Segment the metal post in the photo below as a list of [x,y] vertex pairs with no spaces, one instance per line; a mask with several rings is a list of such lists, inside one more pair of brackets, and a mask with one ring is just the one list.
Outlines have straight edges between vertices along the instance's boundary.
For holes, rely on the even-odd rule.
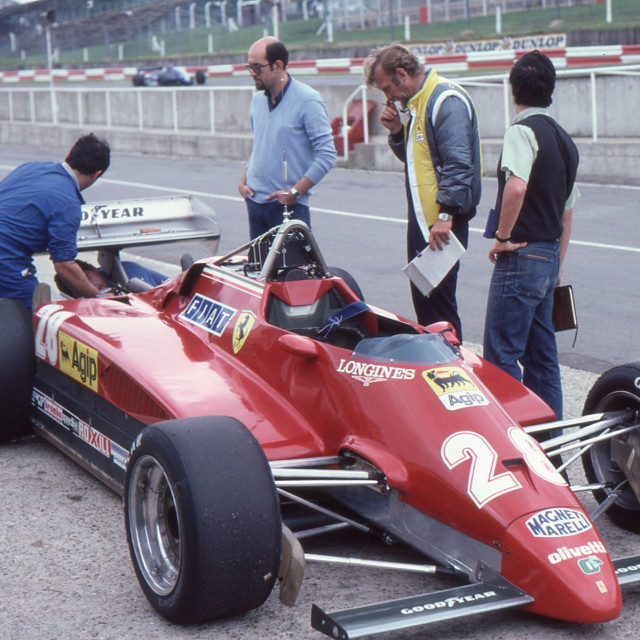
[[274,2],[272,9],[272,17],[274,36],[275,38],[279,38],[279,6],[277,2]]
[[46,44],[47,64],[49,79],[50,94],[51,116],[52,123],[55,125],[58,121],[57,112],[57,101],[54,86],[52,64],[51,28],[48,24],[45,29]]
[[503,100],[505,120],[505,130],[508,128],[511,122],[511,116],[510,112],[511,106],[511,92],[509,80],[506,76],[503,80]]
[[598,138],[597,115],[597,103],[596,80],[595,72],[590,72],[590,80],[592,121],[592,141],[597,142]]

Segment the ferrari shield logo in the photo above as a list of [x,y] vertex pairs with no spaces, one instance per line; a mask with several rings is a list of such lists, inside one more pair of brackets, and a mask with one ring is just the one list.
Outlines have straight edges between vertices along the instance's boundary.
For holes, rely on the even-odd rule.
[[478,388],[466,372],[461,367],[444,367],[423,371],[423,377],[448,411],[453,411],[475,406],[487,406],[489,402],[485,395]]
[[241,313],[234,327],[232,339],[232,346],[234,354],[237,354],[243,346],[255,322],[256,318],[255,314],[249,310]]

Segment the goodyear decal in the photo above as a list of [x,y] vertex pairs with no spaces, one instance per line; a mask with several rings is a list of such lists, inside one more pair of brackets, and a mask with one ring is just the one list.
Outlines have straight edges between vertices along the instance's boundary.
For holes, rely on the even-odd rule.
[[232,339],[232,346],[234,354],[237,354],[242,348],[254,325],[257,316],[252,311],[244,311],[239,316],[234,327]]
[[477,406],[485,406],[489,404],[488,400],[463,369],[459,367],[442,367],[424,371],[422,375],[431,388],[438,397],[447,410],[454,411],[460,409]]
[[98,393],[98,352],[79,341],[69,336],[60,330],[58,336],[59,366],[60,370],[67,375],[80,382],[94,391]]
[[467,606],[471,604],[485,600],[492,600],[499,599],[498,593],[492,590],[490,591],[481,592],[470,594],[450,597],[445,600],[437,601],[428,601],[423,604],[407,608],[400,609],[400,614],[407,615],[440,609],[449,609]]
[[590,521],[584,513],[578,510],[569,508],[550,508],[535,514],[526,521],[526,525],[534,537],[543,537],[550,538],[571,536],[579,534],[592,528]]
[[229,322],[236,312],[236,309],[227,306],[220,302],[211,299],[201,294],[195,294],[184,311],[179,316],[189,322],[206,330],[214,335],[221,336]]

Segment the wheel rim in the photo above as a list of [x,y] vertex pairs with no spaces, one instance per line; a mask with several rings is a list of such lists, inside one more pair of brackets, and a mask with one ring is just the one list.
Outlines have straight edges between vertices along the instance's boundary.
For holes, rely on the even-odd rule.
[[[612,440],[607,440],[592,447],[590,453],[592,465],[597,478],[602,482],[611,482],[616,486],[626,479],[625,474],[613,460],[612,449]],[[629,409],[640,410],[640,398],[632,393],[623,390],[610,393],[603,397],[598,404],[596,410],[598,412],[615,411]],[[640,511],[640,503],[633,490],[629,487],[622,494],[615,503],[619,508],[630,511]],[[612,489],[604,489],[607,495],[612,494]]]
[[128,512],[130,535],[138,566],[146,582],[155,593],[162,596],[168,595],[176,586],[179,576],[181,556],[181,523],[176,501],[169,481],[160,463],[152,456],[146,455],[137,460],[131,475],[128,492]]

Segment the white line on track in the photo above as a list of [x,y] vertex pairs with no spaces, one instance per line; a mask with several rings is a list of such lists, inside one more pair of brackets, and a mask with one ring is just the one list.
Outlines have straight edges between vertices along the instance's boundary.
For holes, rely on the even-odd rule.
[[[196,196],[215,198],[229,201],[240,202],[242,199],[238,196],[231,196],[207,192],[188,190],[158,186],[135,182],[108,179],[104,177],[100,182],[107,182],[124,186],[135,186],[154,189],[161,191],[190,194]],[[317,207],[313,206],[313,211],[346,217],[396,223],[406,225],[406,220],[396,218],[331,209]],[[618,251],[635,252],[640,253],[640,248],[628,246],[576,240],[573,239],[569,241],[571,245],[608,249]],[[624,188],[640,191],[640,187],[629,185],[608,185],[615,188]],[[485,229],[470,227],[470,231],[477,233],[483,233]],[[595,185],[580,185],[583,186],[597,186]]]
[[[108,183],[123,186],[131,186],[147,188],[163,192],[191,194],[190,195],[237,202],[241,201],[240,197],[201,191],[187,190],[173,187],[169,187],[137,182],[102,178],[100,183]],[[406,225],[406,220],[402,219],[331,209],[313,207],[314,211],[345,217],[395,223]],[[640,248],[628,246],[576,240],[572,239],[569,244],[576,246],[583,246],[593,248],[599,248],[617,251],[640,253]],[[640,191],[640,187],[632,185],[608,185],[609,187],[619,189],[636,190]],[[480,228],[470,227],[470,231],[476,233],[482,233],[485,231]],[[0,169],[13,170],[14,166],[0,164]],[[587,187],[591,186],[595,187],[600,185],[580,184],[579,186]]]

